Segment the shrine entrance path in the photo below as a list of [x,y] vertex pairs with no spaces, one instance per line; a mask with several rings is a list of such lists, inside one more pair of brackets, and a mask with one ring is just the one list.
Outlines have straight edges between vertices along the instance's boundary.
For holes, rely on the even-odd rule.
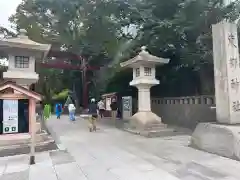
[[95,133],[88,132],[88,126],[87,121],[79,117],[76,122],[69,122],[67,115],[58,121],[53,117],[48,123],[49,128],[56,134],[62,144],[75,159],[84,173],[91,179],[96,179],[90,176],[103,177],[99,179],[132,179],[130,180],[165,179],[164,175],[168,176],[167,173],[179,179],[186,180],[227,180],[240,179],[240,162],[204,152],[188,147],[190,136],[186,135],[158,138],[146,138],[139,136],[130,134],[114,127],[105,122],[109,120],[104,120],[104,123],[99,122],[98,124],[100,129]]
[[[150,139],[130,134],[105,123],[99,123],[99,130],[94,133],[88,132],[88,126],[87,121],[78,117],[76,122],[70,122],[67,116],[63,116],[59,121],[54,116],[46,123],[61,150],[41,153],[36,155],[37,164],[30,167],[22,165],[27,160],[26,155],[22,156],[0,158],[0,179],[3,180],[16,180],[40,180],[44,179],[53,180],[67,180],[71,179],[86,180],[159,180],[240,180],[240,162],[218,156],[193,149],[188,147],[190,136],[186,135]],[[3,162],[7,163],[4,167]]]

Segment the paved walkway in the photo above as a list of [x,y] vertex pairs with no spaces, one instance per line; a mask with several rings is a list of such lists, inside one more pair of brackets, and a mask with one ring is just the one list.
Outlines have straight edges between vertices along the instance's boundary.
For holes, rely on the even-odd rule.
[[107,125],[99,125],[100,129],[96,134],[88,132],[86,120],[79,119],[75,122],[69,122],[66,116],[59,120],[53,118],[48,121],[48,126],[52,132],[57,141],[61,150],[41,153],[36,155],[37,164],[29,167],[27,155],[0,158],[0,180],[68,180],[72,179],[81,180],[171,180],[240,180],[240,162],[221,157],[215,155],[202,152],[188,147],[189,135],[149,139],[140,136],[136,136]]

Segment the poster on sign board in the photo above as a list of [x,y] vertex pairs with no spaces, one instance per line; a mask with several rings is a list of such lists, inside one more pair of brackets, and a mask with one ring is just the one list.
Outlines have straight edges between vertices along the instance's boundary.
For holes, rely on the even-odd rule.
[[13,133],[17,133],[18,131],[18,100],[3,100],[3,132],[4,134]]
[[123,111],[131,111],[132,110],[131,105],[132,107],[132,97],[130,96],[126,96],[128,97],[122,97],[123,109]]
[[125,96],[127,97],[122,97],[122,105],[123,109],[122,113],[123,119],[126,119],[132,116],[132,97],[130,96]]
[[106,101],[106,109],[107,111],[111,111],[111,98],[107,98]]

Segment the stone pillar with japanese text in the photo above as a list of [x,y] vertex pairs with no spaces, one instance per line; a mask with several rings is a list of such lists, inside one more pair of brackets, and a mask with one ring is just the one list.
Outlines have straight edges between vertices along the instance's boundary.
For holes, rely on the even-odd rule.
[[240,81],[240,69],[239,54],[238,45],[237,28],[237,24],[229,23],[225,21],[212,26],[213,38],[213,48],[214,68],[215,84],[215,88],[216,108],[217,122],[227,124],[235,124],[240,123],[240,87],[239,89]]
[[213,153],[236,160],[240,161],[240,86],[240,67],[238,45],[237,28],[237,24],[224,21],[212,26],[213,46],[214,71],[215,83],[216,114],[216,122],[200,123],[197,126],[192,135],[191,142],[191,146],[196,148],[202,150]]

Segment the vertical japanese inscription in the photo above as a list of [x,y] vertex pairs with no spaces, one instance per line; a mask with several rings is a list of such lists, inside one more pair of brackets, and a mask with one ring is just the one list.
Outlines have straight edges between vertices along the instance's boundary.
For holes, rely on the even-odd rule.
[[230,45],[236,48],[237,48],[236,37],[233,33],[230,33],[228,36],[228,40]]
[[236,94],[235,99],[235,100],[231,102],[232,107],[232,111],[235,112],[239,112],[240,110],[240,102],[238,99],[237,93],[238,95],[239,91],[240,79],[237,75],[236,77],[236,74],[239,74],[235,72],[238,71],[240,67],[240,65],[239,58],[235,57],[236,55],[236,50],[238,53],[237,44],[238,42],[237,37],[234,33],[230,32],[228,35],[228,45],[230,49],[229,50],[231,53],[230,60],[229,58],[230,69],[232,73],[232,77],[230,77],[231,88],[231,92],[235,94]]
[[239,88],[240,82],[238,78],[235,78],[231,79],[231,88],[237,92],[238,92]]
[[230,67],[233,69],[237,69],[235,68],[240,67],[240,63],[239,65],[238,60],[237,58],[230,58]]
[[238,99],[237,101],[233,101],[232,105],[233,107],[233,111],[235,112],[239,112],[240,110],[240,103]]

